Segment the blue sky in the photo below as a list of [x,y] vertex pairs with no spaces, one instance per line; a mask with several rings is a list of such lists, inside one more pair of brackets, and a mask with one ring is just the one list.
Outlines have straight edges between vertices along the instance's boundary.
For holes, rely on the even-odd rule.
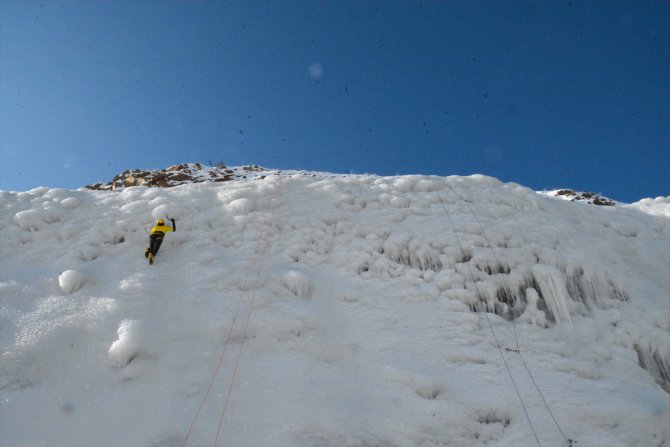
[[160,168],[187,161],[357,173],[463,175],[482,173],[540,190],[564,187],[593,191],[626,202],[670,193],[670,3],[651,1],[544,1],[522,2],[474,1],[120,1],[0,1],[0,190],[25,190],[38,186],[76,188],[110,178],[128,168]]

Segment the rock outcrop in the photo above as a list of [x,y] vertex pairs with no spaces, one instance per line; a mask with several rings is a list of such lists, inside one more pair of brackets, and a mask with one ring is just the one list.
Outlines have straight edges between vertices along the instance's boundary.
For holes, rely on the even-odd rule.
[[617,203],[610,199],[593,192],[580,192],[569,189],[561,189],[548,193],[548,195],[572,201],[579,201],[601,206],[613,206]]
[[96,190],[114,190],[129,187],[139,186],[168,188],[190,183],[215,182],[225,182],[240,179],[245,179],[251,176],[257,177],[266,170],[260,166],[251,165],[242,167],[230,168],[221,163],[214,167],[205,167],[199,163],[184,163],[178,165],[174,165],[162,170],[127,170],[113,178],[111,182],[104,183],[100,182],[86,186],[86,188]]

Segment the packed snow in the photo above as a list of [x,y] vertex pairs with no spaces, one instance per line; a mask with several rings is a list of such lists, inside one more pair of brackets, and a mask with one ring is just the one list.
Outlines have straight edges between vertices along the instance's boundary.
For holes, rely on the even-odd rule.
[[[514,184],[479,175],[467,177],[340,175],[322,173],[265,171],[260,175],[232,182],[187,184],[168,189],[133,187],[113,191],[69,190],[40,188],[25,192],[0,192],[0,446],[569,446],[670,446],[670,218],[667,197],[608,207],[558,200]],[[167,234],[153,266],[143,256],[152,223],[166,214],[177,219],[177,232]]]
[[629,206],[637,208],[647,213],[654,215],[664,216],[670,218],[670,197],[660,197],[660,196],[653,199],[647,198],[637,202]]

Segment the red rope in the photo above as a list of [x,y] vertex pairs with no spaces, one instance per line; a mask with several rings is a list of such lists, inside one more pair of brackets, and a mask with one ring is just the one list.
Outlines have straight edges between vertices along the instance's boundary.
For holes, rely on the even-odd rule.
[[[234,328],[238,317],[244,295],[244,291],[241,290],[236,309],[225,340],[223,349],[212,377],[205,394],[193,419],[190,425],[186,435],[180,447],[185,447],[195,424],[209,396],[214,383],[220,371],[232,334]],[[242,285],[246,288],[247,279],[254,267],[258,256],[258,246],[261,244],[259,239],[254,250],[254,255],[248,268]]]
[[[247,335],[249,323],[255,299],[255,296],[264,262],[269,246],[267,239],[269,233],[268,228],[274,221],[276,213],[276,206],[272,215],[272,219],[262,238],[258,238],[254,250],[254,255],[246,271],[243,283],[243,290],[241,290],[234,315],[226,336],[223,349],[205,394],[203,397],[194,417],[189,426],[188,430],[180,447],[185,447],[187,442],[207,400],[209,397],[214,384],[218,376],[238,318],[242,303],[248,284],[248,280],[251,273],[257,265],[257,261],[260,253],[262,255],[259,262],[250,303],[249,312],[245,324],[244,334],[239,352],[236,361],[230,385],[228,390],[214,443],[216,446],[222,427],[224,418],[228,403],[239,367],[241,355]],[[273,200],[277,197],[279,188],[276,188],[273,195]],[[258,250],[262,243],[264,243],[263,250]],[[280,186],[282,186],[281,180],[280,176]]]
[[262,258],[257,272],[256,281],[249,306],[249,310],[245,324],[243,336],[236,360],[231,381],[228,390],[225,400],[216,435],[215,440],[213,445],[216,446],[221,432],[225,416],[237,375],[240,363],[242,353],[247,337],[249,324],[253,310],[255,298],[261,271],[262,271],[264,258]]
[[[265,244],[259,264],[257,272],[246,321],[243,336],[228,390],[225,400],[213,446],[216,447],[218,442],[219,436],[222,431],[224,419],[228,406],[230,397],[235,384],[241,357],[247,338],[249,324],[254,308],[254,304],[262,270],[265,264],[266,256],[270,246],[269,241],[269,230],[275,221],[277,206],[274,207],[271,219],[266,228],[264,239]],[[279,190],[282,185],[282,180],[280,176],[280,183],[273,193],[272,201],[278,197]]]

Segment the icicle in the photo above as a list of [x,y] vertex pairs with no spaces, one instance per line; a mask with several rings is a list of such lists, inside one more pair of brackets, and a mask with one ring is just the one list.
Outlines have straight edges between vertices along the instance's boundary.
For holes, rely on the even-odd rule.
[[541,293],[546,303],[548,308],[554,316],[557,324],[563,321],[571,322],[568,304],[570,299],[566,285],[566,280],[564,275],[557,269],[546,265],[539,264],[532,267],[533,275],[538,284]]

